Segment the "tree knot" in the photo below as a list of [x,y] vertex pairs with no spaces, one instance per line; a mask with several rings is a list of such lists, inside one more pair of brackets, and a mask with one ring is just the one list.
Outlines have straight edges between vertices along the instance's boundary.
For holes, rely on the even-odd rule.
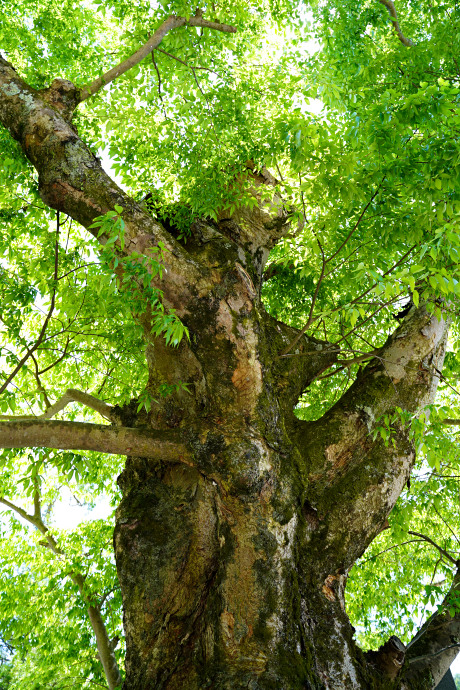
[[395,636],[391,636],[388,641],[381,646],[377,651],[370,651],[365,654],[370,662],[391,679],[395,679],[403,665],[405,660],[406,648],[399,638]]
[[70,122],[74,111],[80,101],[80,89],[75,86],[71,81],[60,78],[54,79],[49,88],[40,91],[42,98],[54,108],[59,111],[60,115],[66,120]]

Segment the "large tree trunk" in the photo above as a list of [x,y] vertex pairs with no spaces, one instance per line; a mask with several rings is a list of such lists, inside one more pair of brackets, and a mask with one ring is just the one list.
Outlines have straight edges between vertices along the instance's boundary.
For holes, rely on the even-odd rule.
[[[103,427],[75,426],[75,446],[116,453],[125,442],[128,460],[120,481],[123,492],[115,535],[115,552],[124,602],[127,649],[125,690],[223,688],[343,689],[434,688],[437,673],[426,663],[400,674],[405,655],[395,639],[384,650],[366,656],[356,647],[343,600],[348,571],[383,526],[409,475],[415,455],[406,428],[396,422],[392,442],[387,447],[375,430],[377,419],[398,407],[414,414],[433,399],[443,361],[447,327],[421,308],[414,308],[338,403],[317,422],[299,422],[292,410],[311,381],[334,362],[338,354],[328,344],[303,335],[289,357],[279,355],[299,333],[265,314],[260,298],[261,275],[269,250],[288,228],[281,204],[238,213],[217,223],[198,222],[191,228],[192,236],[185,247],[110,180],[70,124],[70,113],[80,97],[72,84],[57,79],[49,90],[37,92],[26,85],[7,62],[0,59],[0,119],[38,170],[41,196],[49,205],[70,215],[90,230],[94,217],[120,204],[126,225],[125,254],[147,253],[161,240],[167,248],[164,290],[166,305],[176,308],[191,334],[175,351],[153,337],[147,316],[144,321],[152,396],[161,383],[187,382],[191,392],[178,391],[148,413],[138,414],[136,403],[116,411],[116,422],[128,430],[108,428],[105,447]],[[3,427],[18,446],[40,442],[55,447],[72,447],[66,422],[21,423]],[[247,171],[254,187],[270,183],[269,175]]]
[[115,552],[124,601],[127,642],[127,690],[154,688],[389,688],[401,665],[383,669],[379,655],[368,660],[353,642],[353,629],[344,610],[344,592],[348,571],[383,526],[410,473],[415,454],[405,429],[396,426],[393,443],[387,447],[379,436],[373,441],[374,420],[398,406],[413,411],[432,400],[437,380],[430,373],[443,364],[446,328],[421,307],[410,315],[341,400],[319,422],[303,423],[292,412],[301,390],[337,357],[324,344],[304,336],[292,358],[279,358],[279,354],[297,333],[265,314],[259,298],[260,266],[222,235],[224,223],[218,228],[202,225],[193,228],[194,238],[187,250],[204,264],[215,267],[209,294],[184,304],[183,318],[190,330],[191,342],[175,353],[153,342],[149,358],[156,380],[175,376],[183,358],[194,362],[194,396],[178,399],[155,418],[155,426],[178,427],[192,460],[174,462],[130,457],[119,481],[125,496],[119,509],[115,538]]

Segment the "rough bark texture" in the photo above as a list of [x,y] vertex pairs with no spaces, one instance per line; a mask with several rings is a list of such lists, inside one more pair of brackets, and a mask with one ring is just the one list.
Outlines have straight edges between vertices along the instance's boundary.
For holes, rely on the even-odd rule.
[[8,424],[0,424],[0,448],[18,448],[46,446],[50,441],[53,448],[62,449],[98,450],[106,453],[117,454],[135,453],[141,457],[159,457],[170,460],[181,458],[181,461],[191,463],[191,457],[177,432],[152,432],[147,429],[133,429],[125,426],[115,427],[93,424],[74,422],[40,420],[15,421]]
[[[302,423],[292,414],[297,399],[313,378],[330,366],[336,356],[327,344],[303,335],[292,358],[277,357],[297,332],[267,315],[260,300],[261,275],[269,250],[287,229],[285,213],[280,203],[219,221],[194,223],[185,249],[154,219],[116,187],[71,126],[68,115],[79,99],[78,89],[58,79],[49,90],[38,93],[26,85],[8,63],[0,59],[0,119],[38,170],[41,196],[47,204],[67,213],[88,229],[95,216],[121,204],[128,234],[124,251],[145,253],[160,240],[167,246],[167,281],[163,286],[167,303],[177,309],[191,336],[174,351],[152,337],[147,322],[145,332],[152,393],[161,383],[188,382],[193,394],[178,392],[141,419],[134,404],[117,411],[120,427],[110,428],[107,438],[119,438],[124,426],[129,437],[165,439],[154,451],[132,454],[126,446],[127,464],[119,480],[123,493],[115,534],[115,552],[124,605],[127,646],[125,690],[274,688],[296,689],[377,689],[404,688],[434,687],[436,675],[422,663],[407,676],[395,672],[387,649],[367,657],[357,648],[343,602],[348,571],[382,527],[410,473],[415,454],[404,427],[395,430],[395,446],[371,435],[378,417],[399,407],[414,412],[433,399],[438,380],[433,372],[442,367],[448,325],[429,315],[423,306],[412,311],[339,402],[317,422]],[[248,170],[256,188],[270,179]],[[177,449],[166,444],[172,431]],[[33,422],[20,422],[17,433]]]

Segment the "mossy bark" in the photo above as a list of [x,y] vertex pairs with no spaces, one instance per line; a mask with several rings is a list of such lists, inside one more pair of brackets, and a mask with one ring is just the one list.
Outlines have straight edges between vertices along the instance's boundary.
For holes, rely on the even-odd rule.
[[[123,492],[115,534],[115,551],[124,604],[127,649],[125,690],[227,688],[383,690],[401,687],[403,677],[387,650],[367,657],[356,647],[344,603],[345,580],[352,565],[382,528],[410,473],[415,454],[404,427],[395,428],[395,444],[387,446],[372,434],[378,417],[399,407],[414,413],[433,399],[444,355],[447,324],[432,317],[423,306],[412,311],[339,402],[316,423],[301,423],[292,412],[301,393],[337,356],[330,344],[302,335],[291,357],[278,357],[298,333],[267,315],[260,300],[261,276],[269,250],[288,229],[287,215],[279,200],[213,222],[195,222],[186,247],[111,181],[70,124],[71,113],[79,94],[70,82],[56,80],[47,91],[37,92],[26,85],[8,62],[0,58],[0,120],[19,143],[39,174],[40,192],[45,203],[72,216],[91,232],[93,218],[120,204],[126,225],[126,242],[119,252],[147,254],[160,240],[166,248],[165,303],[176,308],[191,336],[175,350],[153,338],[147,316],[144,325],[152,395],[161,383],[187,382],[191,392],[178,391],[146,415],[137,415],[135,403],[116,412],[120,426],[143,428],[146,438],[164,438],[164,457],[158,450],[149,457],[129,456],[119,481]],[[259,185],[271,184],[270,175],[247,170],[257,198]],[[404,688],[416,688],[417,672],[411,680],[406,673]],[[178,450],[166,443],[172,429]],[[423,667],[418,677],[432,686]]]
[[126,689],[149,688],[395,688],[401,680],[388,674],[377,657],[369,659],[357,648],[343,602],[348,570],[382,528],[410,472],[415,454],[404,427],[395,429],[394,443],[387,446],[372,434],[376,418],[399,407],[414,411],[431,401],[437,383],[430,372],[442,366],[447,328],[445,322],[437,322],[423,307],[413,311],[386,344],[379,359],[372,360],[346,394],[318,423],[302,423],[293,415],[294,404],[309,382],[335,360],[329,344],[304,337],[294,358],[283,359],[279,354],[296,333],[266,314],[259,299],[260,267],[244,246],[221,233],[221,225],[201,223],[193,227],[187,250],[195,263],[213,267],[207,295],[193,296],[185,305],[183,318],[192,338],[174,353],[159,342],[150,342],[151,383],[187,370],[192,373],[193,393],[162,406],[149,416],[155,427],[177,428],[192,459],[189,463],[130,458],[119,481],[124,492],[115,535],[116,556],[125,605],[125,624],[128,642]]
[[[193,335],[190,346],[204,381],[199,386],[201,407],[175,401],[181,415],[163,423],[177,425],[193,459],[193,467],[129,457],[120,481],[124,496],[119,511],[114,542],[125,606],[125,625],[128,642],[126,690],[154,688],[376,688],[398,687],[400,676],[393,678],[357,648],[344,605],[344,592],[349,569],[382,527],[410,472],[415,453],[403,428],[395,431],[395,445],[388,446],[371,436],[373,421],[380,414],[390,411],[404,399],[406,409],[424,405],[433,393],[431,378],[420,363],[439,366],[443,358],[446,328],[421,309],[413,313],[387,343],[385,357],[368,365],[344,398],[320,421],[310,424],[300,422],[293,416],[293,402],[308,381],[332,361],[326,345],[305,339],[298,348],[318,354],[296,358],[297,368],[290,363],[291,390],[286,384],[285,363],[275,357],[291,334],[265,314],[255,291],[249,300],[246,278],[235,269],[219,297],[201,301],[184,317]],[[398,362],[398,369],[388,371],[388,361]],[[151,361],[161,370],[152,345]],[[248,262],[244,268],[254,277]]]

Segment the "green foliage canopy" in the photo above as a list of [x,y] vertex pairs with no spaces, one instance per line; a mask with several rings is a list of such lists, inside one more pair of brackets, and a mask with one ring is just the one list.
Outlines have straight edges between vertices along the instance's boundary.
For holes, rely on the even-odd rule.
[[[149,195],[148,208],[186,243],[191,222],[256,203],[244,176],[249,164],[270,169],[277,178],[275,193],[292,215],[292,231],[272,252],[262,295],[267,309],[276,317],[340,347],[340,362],[313,384],[297,410],[302,419],[316,419],[338,399],[366,360],[376,355],[409,296],[416,305],[423,299],[437,315],[448,313],[453,323],[438,406],[421,420],[409,420],[418,449],[418,464],[410,487],[404,491],[384,531],[354,569],[348,589],[348,607],[362,644],[373,647],[394,632],[408,640],[418,620],[443,602],[460,552],[457,429],[444,421],[460,417],[457,380],[460,369],[458,314],[460,248],[459,39],[460,11],[453,2],[398,2],[398,35],[386,2],[339,0],[306,4],[281,0],[243,1],[201,5],[203,17],[235,26],[236,34],[184,26],[168,33],[152,55],[80,105],[73,122],[84,141],[109,160],[121,184],[139,201]],[[70,386],[86,390],[114,405],[136,398],[147,409],[169,390],[148,386],[135,286],[146,277],[132,266],[133,280],[121,285],[116,281],[116,258],[108,244],[102,253],[85,230],[45,207],[39,196],[37,175],[8,133],[0,131],[0,186],[1,414],[39,415]],[[51,520],[61,487],[67,484],[82,502],[93,504],[106,494],[116,503],[115,477],[121,466],[118,458],[37,450],[22,453],[2,451],[1,498],[29,510],[37,491],[64,556],[57,559],[9,508],[3,519],[0,616],[0,634],[15,650],[12,687],[64,687],[69,677],[103,683],[81,597],[68,577],[71,570],[85,574],[88,597],[103,596],[111,635],[120,634],[120,603],[109,545],[110,521],[88,523],[69,533]],[[82,87],[136,50],[170,14],[191,17],[197,6],[178,0],[156,2],[23,0],[0,5],[0,49],[33,88],[46,88],[54,77],[65,77]],[[151,295],[153,331],[175,346],[186,333],[175,314],[163,308],[160,290]],[[66,419],[101,421],[96,412],[74,405],[66,410]],[[382,437],[391,444],[393,419],[382,419],[379,426]],[[98,223],[121,220],[123,208]],[[319,114],[311,108],[312,98],[321,100]],[[459,603],[445,603],[455,613]],[[161,274],[161,247],[156,268]]]

